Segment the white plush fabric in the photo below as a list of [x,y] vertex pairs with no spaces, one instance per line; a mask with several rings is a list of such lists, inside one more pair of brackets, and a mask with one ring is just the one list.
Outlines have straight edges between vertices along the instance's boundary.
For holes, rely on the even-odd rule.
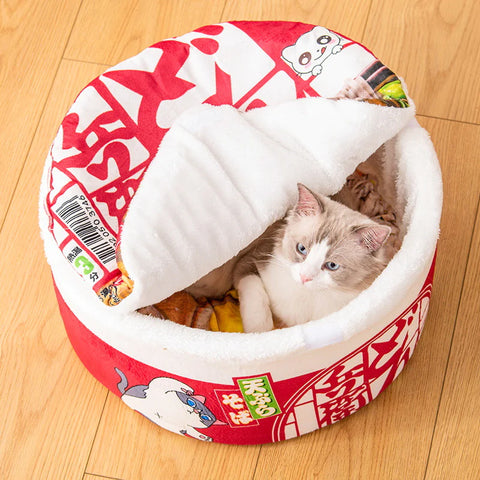
[[[108,307],[98,300],[95,294],[71,268],[48,231],[48,217],[40,201],[40,223],[47,258],[60,293],[71,310],[91,332],[115,348],[137,360],[155,367],[190,377],[197,375],[205,381],[219,381],[217,368],[208,369],[205,365],[216,365],[221,362],[224,380],[227,384],[241,367],[246,372],[254,365],[277,373],[279,378],[287,378],[322,366],[331,364],[332,356],[340,358],[369,339],[371,335],[389,323],[415,299],[427,274],[438,236],[442,201],[442,184],[439,166],[429,135],[413,120],[388,142],[389,164],[398,164],[396,184],[406,203],[404,215],[406,235],[401,249],[373,285],[342,309],[325,318],[290,328],[259,334],[218,333],[189,328],[133,312],[123,312],[116,308]],[[44,199],[49,186],[46,181],[48,170],[47,162],[39,198]],[[292,363],[292,355],[298,355]]]
[[321,193],[328,195],[340,190],[349,174],[381,145],[396,136],[414,116],[414,106],[405,109],[380,106],[351,100],[336,101],[322,98],[307,98],[243,113],[230,106],[201,105],[182,114],[165,137],[132,201],[123,226],[121,245],[124,264],[134,282],[134,292],[113,309],[124,312],[157,302],[186,287],[233,256],[257,237],[272,223],[283,216],[296,199],[296,183],[301,182]]

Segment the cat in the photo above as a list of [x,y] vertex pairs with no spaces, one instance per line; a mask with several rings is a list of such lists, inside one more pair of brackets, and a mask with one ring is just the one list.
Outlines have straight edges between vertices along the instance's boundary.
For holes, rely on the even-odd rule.
[[339,36],[323,27],[318,26],[298,38],[295,44],[284,48],[281,55],[283,60],[291,66],[295,72],[301,75],[311,75],[318,76],[322,71],[325,60],[332,55],[339,53],[342,49],[341,40]]
[[262,332],[278,327],[292,326],[322,317],[340,309],[372,283],[389,261],[391,256],[383,247],[392,230],[389,226],[378,224],[366,216],[322,195],[316,194],[302,184],[298,184],[298,199],[294,207],[288,211],[285,217],[272,225],[255,241],[226,264],[211,272],[186,290],[194,296],[211,296],[222,295],[232,284],[238,291],[244,332]]
[[191,387],[177,380],[166,377],[157,377],[151,380],[148,385],[136,385],[128,388],[128,381],[126,376],[119,368],[114,369],[120,377],[120,381],[117,386],[121,394],[123,402],[158,425],[169,430],[196,438],[205,441],[212,441],[212,438],[200,432],[196,429],[204,429],[216,425],[227,425],[218,419],[205,405],[205,396],[195,395]]

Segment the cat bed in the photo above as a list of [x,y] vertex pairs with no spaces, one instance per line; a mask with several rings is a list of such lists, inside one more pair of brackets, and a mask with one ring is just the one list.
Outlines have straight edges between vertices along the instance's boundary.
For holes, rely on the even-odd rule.
[[[361,45],[324,27],[288,22],[232,22],[203,27],[180,37],[165,40],[106,71],[83,89],[63,121],[46,162],[40,196],[40,226],[67,335],[79,357],[92,374],[131,407],[164,428],[197,439],[227,443],[265,443],[295,437],[340,420],[371,401],[396,378],[411,355],[422,331],[430,299],[442,200],[441,176],[436,155],[427,133],[416,123],[414,108],[400,79]],[[295,203],[297,181],[327,196],[340,190],[348,175],[380,148],[386,181],[394,184],[403,239],[402,247],[376,281],[340,311],[308,323],[261,334],[202,331],[136,312],[139,308],[166,300],[239,252]]]

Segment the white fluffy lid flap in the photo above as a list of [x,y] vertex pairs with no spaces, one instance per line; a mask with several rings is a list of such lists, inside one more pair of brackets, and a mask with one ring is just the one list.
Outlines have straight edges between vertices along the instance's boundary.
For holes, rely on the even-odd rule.
[[414,115],[414,108],[396,108],[349,100],[332,100],[321,98],[307,98],[275,106],[269,106],[243,113],[230,106],[201,105],[182,114],[164,138],[131,203],[122,228],[121,247],[124,265],[134,283],[133,292],[115,308],[128,311],[160,301],[185,288],[232,257],[257,237],[272,223],[283,216],[296,200],[296,183],[300,182],[323,194],[329,195],[339,190],[350,173],[382,144],[397,134]]

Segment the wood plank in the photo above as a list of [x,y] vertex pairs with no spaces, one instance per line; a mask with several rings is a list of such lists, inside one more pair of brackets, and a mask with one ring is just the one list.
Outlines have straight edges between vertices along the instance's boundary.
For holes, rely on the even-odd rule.
[[50,271],[44,259],[43,247],[38,230],[38,190],[45,157],[63,116],[78,92],[91,78],[101,73],[104,67],[67,62],[63,62],[59,70],[27,159],[27,167],[23,171],[0,237],[1,262],[0,273],[1,279],[0,304],[2,308],[2,327],[0,331],[0,403],[2,407],[0,414],[0,479],[38,479],[82,478],[88,456],[106,397],[107,392],[84,368],[74,353],[63,328],[53,290]]
[[457,478],[473,479],[480,478],[480,461],[478,453],[480,449],[480,419],[478,413],[480,406],[480,378],[478,373],[480,369],[480,298],[479,294],[480,276],[480,209],[477,214],[476,227],[470,250],[470,256],[451,350],[451,354],[440,406],[427,473],[426,480]]
[[480,123],[480,100],[478,95],[472,93],[480,72],[480,51],[474,46],[480,44],[480,30],[478,24],[480,17],[480,2],[476,0],[467,0],[460,2],[453,0],[428,0],[399,2],[395,0],[374,0],[363,41],[381,59],[406,80],[411,95],[417,102],[418,112],[424,115]]
[[83,480],[123,480],[121,479],[112,477],[100,476],[88,474],[86,474],[83,476]]
[[0,54],[1,58],[0,81],[0,143],[1,147],[0,166],[2,173],[0,177],[0,228],[4,218],[27,154],[47,97],[52,84],[80,4],[80,0],[59,3],[55,0],[47,0],[40,2],[3,2],[0,6]]
[[87,472],[126,479],[158,480],[160,471],[163,478],[170,479],[193,478],[197,480],[210,480],[220,478],[240,480],[252,479],[260,446],[235,446],[216,444],[190,439],[163,429],[129,408],[117,397],[110,392],[87,468]]
[[[464,160],[474,157],[480,146],[479,127],[421,117],[421,123],[430,131],[439,156],[443,172],[445,198],[438,251],[437,268],[430,310],[423,334],[415,353],[398,379],[371,404],[339,423],[301,438],[283,443],[262,446],[254,478],[310,479],[317,476],[322,478],[389,479],[423,479],[448,357],[448,352],[468,256],[468,240],[472,234],[475,218],[476,202],[470,200],[478,197],[480,189],[480,171],[474,163]],[[435,476],[431,478],[455,478],[452,476]],[[302,465],[297,470],[291,465]]]
[[[113,3],[108,0],[84,0],[65,54],[66,58],[100,63],[115,64],[122,60],[135,55],[148,46],[166,38],[183,34],[204,25],[219,22],[224,4],[224,0],[212,1],[206,0],[162,0],[158,1],[146,0],[135,1],[127,0],[117,0]],[[112,8],[116,11],[112,15]]]
[[371,0],[360,2],[352,2],[348,0],[341,0],[333,2],[327,0],[295,2],[280,2],[272,0],[260,0],[253,2],[249,0],[227,0],[225,9],[221,21],[236,20],[289,20],[321,25],[336,31],[356,40],[361,40],[366,21]]

